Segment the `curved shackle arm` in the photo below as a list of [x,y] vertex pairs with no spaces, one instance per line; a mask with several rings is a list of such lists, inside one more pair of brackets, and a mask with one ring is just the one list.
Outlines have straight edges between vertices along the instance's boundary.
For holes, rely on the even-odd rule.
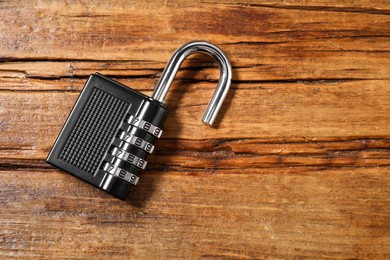
[[203,116],[202,120],[205,124],[212,125],[220,109],[230,87],[232,74],[231,64],[223,52],[216,46],[210,43],[201,41],[189,42],[178,49],[174,54],[168,63],[154,91],[152,98],[161,102],[163,102],[171,84],[179,68],[185,58],[195,52],[200,52],[208,54],[217,61],[220,69],[220,78],[213,96]]

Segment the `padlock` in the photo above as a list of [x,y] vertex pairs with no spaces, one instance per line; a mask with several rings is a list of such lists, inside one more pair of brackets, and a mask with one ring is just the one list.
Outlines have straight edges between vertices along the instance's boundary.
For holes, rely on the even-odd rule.
[[166,107],[163,100],[181,64],[186,57],[195,52],[202,52],[210,55],[217,61],[221,72],[219,81],[215,92],[202,119],[205,124],[212,125],[230,87],[232,73],[230,64],[224,53],[216,46],[207,42],[190,42],[178,49],[168,63],[156,87],[152,97],[147,96],[123,85],[98,73],[90,76],[53,146],[46,160],[50,164],[75,176],[123,200],[127,197],[132,188],[138,183],[140,171],[145,169],[148,155],[155,150],[154,143],[162,134],[162,129],[166,116]]

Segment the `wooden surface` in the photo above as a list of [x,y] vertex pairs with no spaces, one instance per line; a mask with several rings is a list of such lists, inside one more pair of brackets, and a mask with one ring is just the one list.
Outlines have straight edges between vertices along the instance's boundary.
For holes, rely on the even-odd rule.
[[[18,258],[35,259],[287,259],[297,258],[390,259],[390,254],[390,186],[390,5],[388,1],[273,0],[264,2],[250,1],[176,1],[119,1],[0,1],[0,259]],[[217,44],[230,58],[234,71],[232,88],[217,120],[217,128],[203,126],[200,119],[216,85],[219,73],[215,63],[205,55],[194,55],[185,61],[168,95],[167,102],[169,113],[163,137],[139,183],[127,201],[123,202],[71,176],[48,165],[44,161],[88,75],[97,71],[147,94],[151,93],[166,63],[176,48],[191,40],[206,40]]]

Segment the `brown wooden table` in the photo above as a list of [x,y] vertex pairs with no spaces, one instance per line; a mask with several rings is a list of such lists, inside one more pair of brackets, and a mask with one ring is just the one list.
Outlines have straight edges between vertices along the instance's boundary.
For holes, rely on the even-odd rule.
[[[278,259],[305,258],[390,259],[389,217],[390,128],[390,3],[386,1],[271,0],[264,3],[253,1],[136,1],[0,1],[0,258],[53,259]],[[230,58],[234,71],[232,88],[213,129],[205,126],[199,121],[220,77],[216,64],[205,55],[194,55],[185,61],[168,95],[167,102],[169,112],[163,135],[139,184],[126,201],[121,201],[45,163],[45,159],[87,78],[92,73],[99,72],[146,94],[151,93],[173,51],[187,41],[206,40],[217,44]]]

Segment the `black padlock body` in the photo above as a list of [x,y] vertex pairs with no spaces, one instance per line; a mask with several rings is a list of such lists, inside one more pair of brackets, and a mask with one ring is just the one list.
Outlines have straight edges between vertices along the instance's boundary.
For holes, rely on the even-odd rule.
[[164,104],[108,78],[97,73],[90,76],[81,93],[46,160],[49,163],[121,199],[125,199],[130,191],[137,182],[139,173],[146,167],[148,155],[153,152],[155,142],[161,135],[161,131],[166,115],[166,108]]

